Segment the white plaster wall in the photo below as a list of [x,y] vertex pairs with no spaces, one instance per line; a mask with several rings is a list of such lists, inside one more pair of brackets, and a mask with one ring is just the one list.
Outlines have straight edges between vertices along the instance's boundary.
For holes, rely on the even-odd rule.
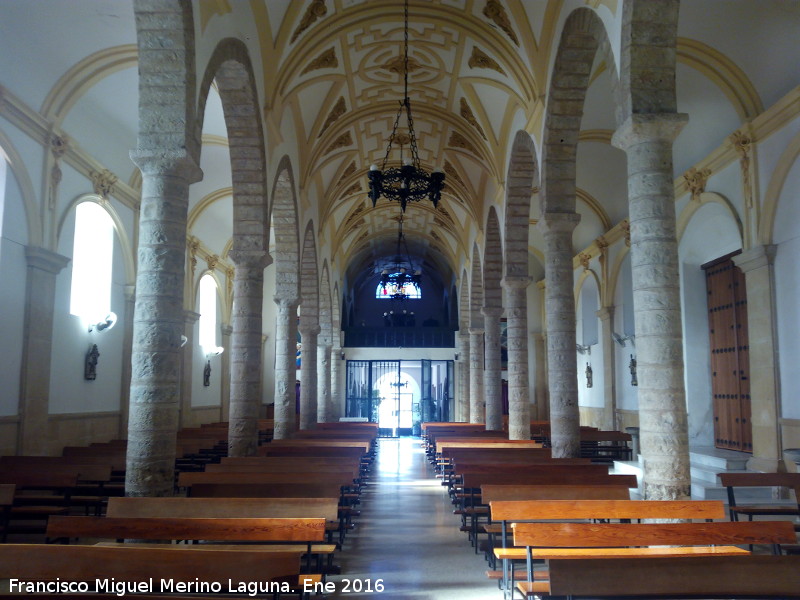
[[[617,394],[617,407],[621,410],[627,410],[638,411],[638,392],[637,387],[631,385],[631,375],[629,367],[631,355],[636,356],[635,342],[628,340],[623,347],[615,343],[615,383]],[[620,334],[624,337],[634,333],[633,316],[632,284],[630,261],[630,256],[628,252],[623,259],[617,283],[614,299],[615,310],[614,319],[614,331]]]
[[[264,284],[262,318],[262,332],[268,336],[264,345],[262,355],[263,367],[262,390],[262,404],[274,404],[275,372],[275,366],[276,354],[275,350],[276,336],[276,305],[274,301],[275,289],[275,263],[265,269],[264,278]],[[334,339],[338,333],[334,330]]]
[[[577,353],[577,370],[579,406],[603,408],[604,404],[604,358],[602,350],[602,346],[599,342],[600,322],[596,315],[599,305],[599,295],[595,279],[590,275],[584,281],[577,305],[576,318],[577,343],[583,345],[591,345],[591,353]],[[591,365],[593,375],[591,388],[587,387],[586,366]]]
[[679,244],[680,275],[681,281],[684,364],[684,376],[689,427],[689,442],[691,446],[713,446],[713,400],[711,382],[710,347],[705,273],[701,265],[741,248],[741,240],[738,229],[728,210],[718,202],[706,203],[693,215]]
[[800,269],[797,258],[800,254],[800,161],[795,161],[786,180],[780,199],[776,216],[773,241],[778,245],[775,261],[775,279],[780,378],[780,393],[783,418],[800,420],[800,393],[797,388],[798,358],[797,344],[800,331]]

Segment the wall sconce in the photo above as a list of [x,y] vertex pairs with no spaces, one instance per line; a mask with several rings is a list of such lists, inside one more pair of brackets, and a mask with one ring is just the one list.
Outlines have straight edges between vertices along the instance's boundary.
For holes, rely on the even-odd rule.
[[634,334],[623,336],[613,331],[612,336],[615,342],[619,344],[622,348],[626,346],[626,341],[630,341],[631,345],[635,347],[635,336]]
[[206,351],[205,355],[208,360],[209,358],[221,355],[224,351],[224,347],[218,346],[213,348]]
[[457,361],[459,360],[459,352],[456,352],[454,355],[454,360]]
[[181,342],[180,346],[181,348],[185,347],[188,341],[188,337],[184,335],[181,335]]
[[96,329],[99,332],[112,328],[116,324],[117,320],[117,315],[113,312],[109,312],[103,320],[95,324],[90,324],[87,331],[91,332]]
[[343,351],[341,352],[340,353],[340,359],[344,361],[346,357],[345,352]]
[[576,344],[576,349],[578,353],[591,355],[591,345],[586,345]]

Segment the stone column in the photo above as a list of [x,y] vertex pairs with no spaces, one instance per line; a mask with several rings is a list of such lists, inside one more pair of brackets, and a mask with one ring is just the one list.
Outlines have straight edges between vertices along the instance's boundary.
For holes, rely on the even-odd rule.
[[331,407],[330,418],[332,422],[336,422],[343,416],[344,392],[344,381],[346,361],[341,358],[343,350],[339,344],[332,347],[331,356]]
[[236,251],[230,253],[230,257],[235,266],[233,288],[232,332],[230,351],[231,374],[228,451],[229,456],[255,456],[258,443],[258,418],[261,405],[262,321],[264,271],[267,263],[267,256],[264,252],[248,253]]
[[297,309],[299,305],[298,298],[280,297],[276,296],[274,300],[277,305],[275,339],[275,382],[274,405],[274,439],[284,439],[292,437],[296,429],[296,415],[295,411],[296,397],[295,385],[296,379]]
[[632,279],[637,356],[638,391],[641,445],[644,470],[643,493],[645,499],[682,499],[691,496],[688,447],[688,425],[685,400],[679,270],[675,218],[672,154],[672,142],[687,121],[685,114],[633,114],[614,134],[612,143],[627,152]]
[[200,318],[200,314],[192,311],[184,311],[185,319],[184,334],[187,339],[186,345],[182,347],[181,362],[181,396],[179,426],[181,428],[193,426],[195,425],[191,417],[192,405],[193,371],[195,340],[195,326]]
[[748,310],[748,331],[749,343],[751,415],[753,455],[748,464],[748,468],[758,471],[771,472],[782,470],[782,432],[780,422],[782,415],[779,390],[779,371],[777,325],[775,302],[774,260],[777,248],[773,245],[753,247],[733,257],[733,261],[742,271],[745,277],[747,302],[750,307],[758,307],[758,310]]
[[615,375],[615,343],[613,339],[614,306],[608,306],[600,309],[596,313],[601,322],[600,344],[604,359],[604,405],[603,428],[607,430],[617,430],[616,415],[617,405]]
[[457,399],[455,420],[459,422],[469,422],[470,417],[470,335],[462,330],[457,335],[459,359],[457,366],[458,372],[458,379],[459,385]]
[[507,324],[508,366],[509,388],[509,440],[526,440],[531,438],[530,427],[531,416],[530,411],[527,320],[527,288],[531,281],[529,277],[507,277],[502,280],[502,284],[506,290],[507,308],[506,306]]
[[51,449],[51,441],[48,432],[49,403],[56,277],[66,267],[70,259],[40,247],[28,246],[26,250],[27,266],[26,283],[26,309],[24,314],[20,396],[17,450],[19,454],[38,455],[47,455]]
[[220,363],[220,421],[226,422],[230,421],[231,376],[231,340],[233,329],[231,325],[221,323],[220,327],[222,347],[227,351],[219,355]]
[[536,419],[541,420],[549,420],[550,411],[548,389],[547,385],[546,334],[542,333],[534,333],[535,355],[535,381]]
[[318,343],[317,350],[317,422],[324,423],[332,421],[331,392],[332,375],[331,364],[331,354],[332,348],[330,344]]
[[470,367],[470,423],[485,423],[485,402],[483,381],[484,369],[484,332],[483,328],[469,327],[470,341],[470,351],[469,355]]
[[503,431],[501,366],[500,329],[500,317],[502,313],[502,307],[483,307],[485,333],[484,337],[485,345],[484,395],[486,406],[485,424],[487,430]]
[[317,421],[317,338],[321,330],[318,323],[302,323],[302,316],[299,328],[301,336],[302,350],[300,401],[300,430],[314,429]]
[[174,487],[174,471],[180,390],[181,335],[184,329],[183,290],[189,185],[202,177],[202,171],[188,156],[170,158],[134,151],[130,154],[143,176],[139,229],[138,261],[132,347],[132,370],[125,487],[127,496],[172,496]]
[[580,457],[580,444],[577,375],[575,302],[574,295],[572,234],[581,217],[574,213],[545,213],[539,223],[545,242],[545,275],[547,283],[545,290],[545,311],[547,334],[547,357],[549,389],[552,454],[553,458]]

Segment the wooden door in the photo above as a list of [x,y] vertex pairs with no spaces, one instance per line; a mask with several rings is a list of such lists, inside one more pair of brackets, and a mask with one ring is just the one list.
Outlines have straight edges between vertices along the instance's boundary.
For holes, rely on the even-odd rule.
[[752,433],[750,419],[749,357],[746,290],[744,276],[739,268],[734,265],[730,255],[702,266],[706,274],[711,362],[715,447],[752,453]]

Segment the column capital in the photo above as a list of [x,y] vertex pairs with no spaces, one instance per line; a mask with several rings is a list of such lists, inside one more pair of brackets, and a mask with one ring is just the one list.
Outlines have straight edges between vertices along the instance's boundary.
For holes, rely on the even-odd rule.
[[468,330],[470,335],[480,335],[484,334],[485,330],[481,327],[470,327]]
[[690,118],[684,113],[651,113],[649,114],[634,114],[628,117],[612,136],[612,145],[623,150],[644,142],[659,141],[673,142]]
[[580,219],[580,215],[574,212],[546,212],[541,217],[537,224],[540,231],[545,235],[549,233],[571,233],[579,223]]
[[529,286],[532,281],[532,277],[522,276],[504,276],[501,280],[501,286],[505,288],[510,290],[519,289],[525,289]]
[[253,251],[233,250],[227,255],[236,267],[241,267],[257,269],[264,269],[271,264],[272,259],[268,253],[263,251]]
[[615,308],[612,304],[611,306],[607,306],[603,307],[596,311],[596,316],[602,321],[610,320],[614,317]]
[[131,159],[141,171],[143,175],[151,176],[166,175],[173,175],[183,177],[188,184],[203,180],[203,173],[195,159],[182,150],[143,150],[138,148],[129,152]]
[[501,307],[489,306],[485,306],[481,308],[482,314],[487,317],[497,318],[501,317],[503,313],[503,308]]
[[221,324],[220,327],[221,335],[224,336],[231,336],[233,332],[233,328],[231,325],[225,324]]
[[56,253],[39,246],[27,246],[26,251],[27,265],[32,267],[57,275],[68,265],[71,259],[62,255]]
[[748,249],[737,255],[732,257],[734,264],[741,269],[743,274],[760,268],[774,265],[774,261],[777,250],[777,245],[760,245]]
[[274,295],[273,300],[279,307],[284,308],[289,308],[293,307],[296,309],[300,304],[299,298],[280,295]]
[[186,324],[191,325],[199,321],[201,314],[193,311],[185,310],[184,313],[184,319]]
[[126,284],[123,289],[124,295],[127,302],[135,302],[135,298],[136,286],[133,284]]
[[301,321],[298,327],[298,330],[302,336],[309,336],[318,335],[321,331],[321,327],[317,324],[305,324]]

